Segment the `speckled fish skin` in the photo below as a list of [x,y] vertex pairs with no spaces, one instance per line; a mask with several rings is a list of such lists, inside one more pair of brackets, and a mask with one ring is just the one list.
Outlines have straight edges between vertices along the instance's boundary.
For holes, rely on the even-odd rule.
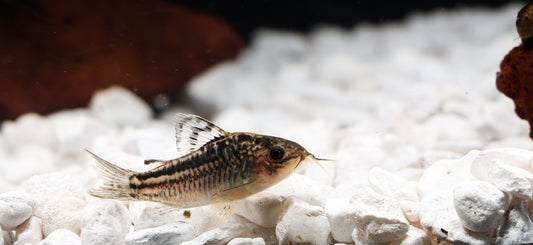
[[[205,119],[191,115],[179,114],[176,129],[178,149],[183,150],[193,150],[178,159],[160,162],[161,166],[145,172],[135,172],[122,169],[109,163],[93,154],[100,164],[103,164],[104,174],[111,175],[107,177],[108,183],[104,183],[104,187],[94,189],[89,193],[98,197],[128,200],[153,201],[180,208],[187,208],[241,199],[270,187],[287,177],[296,170],[303,160],[312,155],[297,143],[281,138],[250,133],[227,133]],[[124,173],[117,174],[118,170]],[[208,142],[203,144],[202,140]]]

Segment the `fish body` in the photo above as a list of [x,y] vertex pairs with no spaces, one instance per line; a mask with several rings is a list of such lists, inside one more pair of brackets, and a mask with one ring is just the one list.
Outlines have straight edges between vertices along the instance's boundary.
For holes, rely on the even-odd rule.
[[88,193],[97,197],[133,201],[148,201],[157,202],[179,208],[188,208],[223,202],[238,200],[263,190],[277,183],[292,174],[307,157],[316,158],[297,143],[282,138],[251,133],[230,133],[223,130],[212,123],[196,115],[177,114],[176,131],[177,147],[180,152],[188,152],[176,159],[166,161],[154,160],[148,160],[144,162],[150,164],[157,162],[160,166],[145,172],[137,172],[121,168],[91,153],[98,162],[104,178],[104,184]]

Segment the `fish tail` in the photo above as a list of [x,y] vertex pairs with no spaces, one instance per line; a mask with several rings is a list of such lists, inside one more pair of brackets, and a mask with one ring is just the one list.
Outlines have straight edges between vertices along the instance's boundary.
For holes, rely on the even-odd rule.
[[103,180],[103,184],[89,190],[89,194],[96,197],[107,199],[115,199],[124,201],[128,201],[137,200],[131,195],[130,184],[130,177],[136,173],[136,172],[129,170],[124,169],[117,166],[103,159],[91,152],[87,150],[95,159],[100,173]]

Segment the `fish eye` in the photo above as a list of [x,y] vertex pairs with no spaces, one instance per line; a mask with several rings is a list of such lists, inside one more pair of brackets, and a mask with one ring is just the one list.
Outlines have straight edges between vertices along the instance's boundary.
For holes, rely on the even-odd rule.
[[276,160],[280,160],[284,157],[285,153],[284,149],[282,147],[278,146],[273,146],[270,150],[270,155],[271,159]]

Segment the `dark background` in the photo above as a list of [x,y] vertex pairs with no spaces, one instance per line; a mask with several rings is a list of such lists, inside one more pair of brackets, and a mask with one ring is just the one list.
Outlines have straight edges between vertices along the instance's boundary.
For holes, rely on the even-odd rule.
[[467,7],[482,6],[494,8],[517,1],[501,0],[472,0],[460,1],[438,0],[412,0],[378,1],[334,0],[333,1],[315,0],[304,1],[258,0],[218,1],[214,0],[172,0],[190,8],[211,13],[225,20],[241,34],[245,41],[249,41],[251,34],[259,27],[266,27],[289,30],[308,31],[318,24],[330,24],[349,28],[362,21],[375,23],[399,20],[412,12],[421,12],[442,9],[450,9]]

